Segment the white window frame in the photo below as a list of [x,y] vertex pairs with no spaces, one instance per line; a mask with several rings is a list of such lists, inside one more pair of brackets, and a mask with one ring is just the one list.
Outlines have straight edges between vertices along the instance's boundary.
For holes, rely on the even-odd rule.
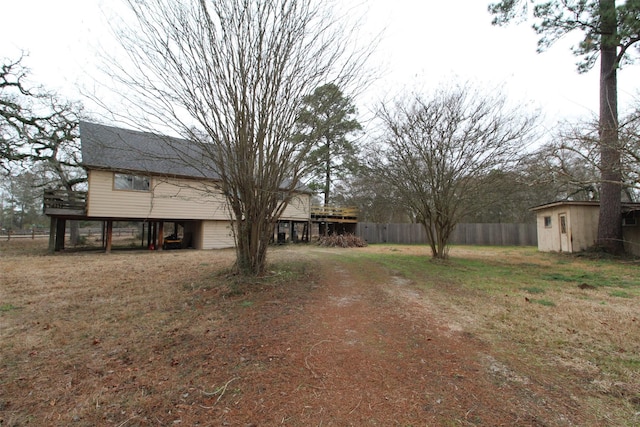
[[147,176],[131,174],[119,173],[114,173],[114,177],[113,186],[114,190],[121,191],[137,191],[146,192],[150,191],[150,178]]

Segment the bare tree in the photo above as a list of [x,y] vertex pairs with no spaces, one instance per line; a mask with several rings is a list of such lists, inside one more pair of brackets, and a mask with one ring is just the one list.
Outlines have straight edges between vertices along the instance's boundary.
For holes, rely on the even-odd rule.
[[[533,170],[539,172],[530,180],[537,183],[544,183],[554,190],[557,200],[599,200],[605,182],[602,177],[600,160],[601,144],[598,120],[594,119],[573,123],[563,123],[558,129],[552,141],[539,149],[536,156],[539,160]],[[626,115],[621,121],[619,128],[619,146],[618,151],[622,160],[618,170],[622,191],[622,201],[635,201],[640,187],[638,180],[640,170],[639,133],[640,123],[638,112]]]
[[[80,151],[78,141],[78,132],[79,120],[82,114],[82,106],[78,103],[62,100],[57,94],[47,91],[41,87],[30,87],[26,81],[28,74],[28,69],[22,65],[23,57],[15,61],[3,64],[0,74],[0,165],[6,174],[23,174],[24,170],[38,170],[38,180],[30,180],[39,191],[54,188],[72,192],[76,186],[86,182],[86,175],[80,165]],[[77,241],[77,224],[73,223],[71,229],[72,243]]]
[[335,199],[338,205],[358,207],[358,218],[360,222],[388,223],[399,222],[415,222],[414,217],[398,195],[395,187],[386,182],[384,177],[378,177],[374,170],[362,166],[355,176],[346,182],[344,187],[340,186],[336,187]]
[[500,174],[491,173],[497,170],[508,170],[527,146],[528,140],[532,135],[535,119],[534,115],[525,115],[515,108],[509,108],[504,97],[498,94],[486,95],[466,85],[448,89],[440,89],[430,99],[417,94],[392,106],[382,105],[378,117],[383,121],[384,133],[381,149],[383,157],[377,161],[378,175],[383,177],[396,188],[403,201],[416,215],[417,221],[423,224],[429,238],[433,258],[445,258],[447,254],[447,243],[456,223],[467,214],[492,202],[481,190]]
[[[150,0],[144,2],[128,0],[135,23],[123,28],[117,35],[130,61],[126,64],[121,61],[109,72],[125,89],[124,95],[130,103],[143,110],[150,126],[168,126],[198,147],[204,158],[191,159],[194,167],[216,171],[220,178],[218,185],[226,197],[234,224],[237,255],[236,269],[239,273],[257,275],[263,273],[266,263],[266,250],[275,222],[299,186],[305,158],[310,148],[309,144],[295,144],[290,135],[303,98],[320,85],[331,82],[341,87],[350,87],[359,78],[367,79],[360,72],[369,52],[356,49],[350,39],[354,27],[345,27],[345,20],[330,16],[327,3],[286,0],[191,0],[178,2],[171,0]],[[141,125],[139,117],[127,117],[128,111],[119,118]]]
[[34,98],[40,97],[27,88],[24,81],[29,71],[21,63],[22,57],[15,61],[10,61],[2,64],[0,73],[0,167],[7,173],[10,169],[12,164],[22,161],[28,157],[29,153],[26,140],[23,136],[25,128],[32,124],[35,118],[31,112],[30,105]]

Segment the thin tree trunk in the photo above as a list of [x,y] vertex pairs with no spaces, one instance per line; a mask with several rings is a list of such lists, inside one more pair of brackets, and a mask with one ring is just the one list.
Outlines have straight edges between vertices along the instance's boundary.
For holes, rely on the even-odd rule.
[[621,211],[621,193],[622,187],[621,164],[618,136],[617,87],[616,38],[617,29],[614,0],[601,0],[600,4],[602,39],[601,47],[600,92],[600,150],[601,190],[598,232],[598,245],[609,253],[622,253],[624,250],[622,238]]
[[329,205],[330,196],[331,174],[331,142],[327,139],[327,152],[325,162],[325,184],[324,201],[324,205],[327,206]]

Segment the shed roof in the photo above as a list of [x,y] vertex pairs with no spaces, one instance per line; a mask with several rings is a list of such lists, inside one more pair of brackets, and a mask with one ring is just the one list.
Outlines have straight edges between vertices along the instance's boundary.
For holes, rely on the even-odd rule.
[[[564,201],[556,201],[537,206],[530,208],[531,211],[536,211],[563,206],[583,206],[600,207],[600,201],[572,201],[566,200]],[[640,203],[632,202],[622,202],[622,211],[625,212],[640,210]]]
[[81,121],[80,126],[81,149],[83,166],[90,169],[103,169],[121,171],[141,172],[153,174],[200,178],[219,179],[219,175],[214,169],[210,162],[203,162],[204,154],[201,146],[187,140],[148,132],[137,131]]

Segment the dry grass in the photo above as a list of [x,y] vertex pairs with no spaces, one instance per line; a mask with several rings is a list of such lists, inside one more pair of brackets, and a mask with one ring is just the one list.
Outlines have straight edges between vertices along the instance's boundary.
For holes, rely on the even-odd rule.
[[[190,313],[193,304],[208,302],[194,300],[191,289],[216,287],[216,272],[229,266],[233,259],[233,251],[204,252],[200,251],[151,253],[147,251],[127,251],[107,255],[94,252],[44,256],[41,242],[17,241],[2,245],[2,287],[0,291],[1,352],[3,361],[0,367],[2,383],[22,383],[25,395],[17,396],[0,391],[0,408],[18,415],[5,417],[0,425],[21,425],[27,421],[22,415],[48,408],[49,416],[35,423],[55,424],[60,414],[56,408],[68,408],[71,400],[74,406],[72,418],[94,425],[141,406],[140,400],[153,391],[141,383],[134,394],[123,394],[122,402],[112,397],[135,377],[135,371],[155,366],[159,383],[163,375],[172,375],[163,367],[184,356],[170,351],[161,353],[157,343],[187,340],[215,324],[219,316],[214,313],[208,318],[191,318]],[[102,407],[108,399],[112,407]],[[30,251],[37,255],[23,255]],[[172,384],[179,388],[188,386]]]
[[[233,263],[234,251],[122,251],[106,255],[92,251],[46,256],[46,241],[0,242],[0,425],[66,425],[70,419],[77,425],[168,425],[187,418],[178,416],[180,405],[211,407],[224,392],[226,398],[234,395],[233,370],[215,368],[226,360],[212,360],[215,350],[209,337],[236,322],[243,308],[255,303],[251,291],[221,273]],[[449,263],[427,262],[428,247],[376,245],[351,251],[302,245],[273,251],[270,259],[298,263],[293,269],[302,269],[317,257],[336,257],[347,266],[356,266],[370,280],[380,280],[381,269],[412,284],[417,291],[410,294],[447,328],[479,337],[518,377],[558,383],[558,377],[574,384],[575,400],[611,422],[631,425],[640,419],[640,285],[637,262],[620,260],[598,260],[539,253],[530,248],[452,248]],[[295,283],[297,276],[280,265],[267,280]]]
[[428,247],[380,245],[375,249],[384,256],[367,254],[363,256],[386,266],[394,274],[410,279],[413,284],[423,289],[420,299],[426,310],[437,315],[449,330],[471,334],[490,344],[493,353],[499,355],[524,377],[551,378],[566,374],[565,382],[573,382],[586,393],[577,400],[587,399],[592,409],[614,425],[640,425],[640,311],[637,304],[640,299],[640,261],[629,259],[599,259],[559,254],[539,253],[534,248],[452,247],[450,260],[445,262],[425,262],[424,257],[428,256]]

